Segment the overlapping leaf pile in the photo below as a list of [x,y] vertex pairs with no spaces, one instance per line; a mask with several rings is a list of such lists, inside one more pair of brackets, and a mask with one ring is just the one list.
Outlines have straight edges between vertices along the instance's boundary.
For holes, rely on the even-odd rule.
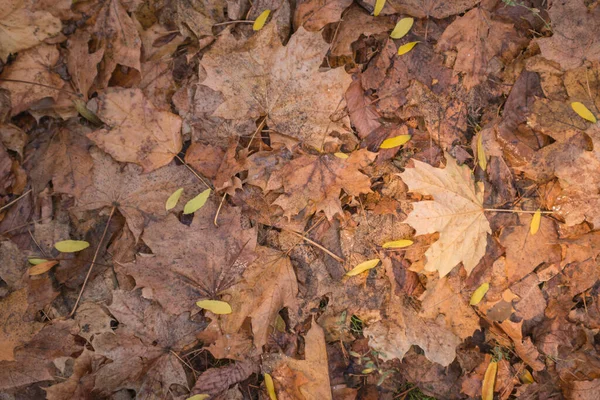
[[[600,399],[599,331],[600,327],[600,155],[600,5],[584,0],[435,0],[167,1],[53,1],[9,0],[0,12],[0,391],[5,399],[257,399],[528,398]],[[54,244],[77,239],[78,252]],[[268,16],[266,24],[247,24],[260,16]]]

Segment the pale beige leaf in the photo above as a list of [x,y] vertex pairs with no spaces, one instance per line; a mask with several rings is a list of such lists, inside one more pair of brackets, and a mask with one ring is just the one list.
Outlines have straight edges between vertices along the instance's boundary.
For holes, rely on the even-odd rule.
[[408,168],[400,175],[411,191],[424,195],[433,196],[434,201],[424,201],[413,203],[413,209],[405,222],[415,228],[417,235],[430,234],[438,231],[441,237],[426,251],[427,262],[424,268],[428,271],[438,271],[442,277],[448,274],[458,263],[462,262],[467,273],[471,272],[486,252],[487,234],[491,232],[490,225],[484,214],[481,194],[476,193],[472,174],[467,166],[459,166],[454,158],[446,154],[447,166],[443,169],[435,168],[425,163],[414,160],[415,168]]

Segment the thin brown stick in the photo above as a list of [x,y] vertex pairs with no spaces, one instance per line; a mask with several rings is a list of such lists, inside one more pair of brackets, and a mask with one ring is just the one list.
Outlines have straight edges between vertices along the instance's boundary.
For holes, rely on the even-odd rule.
[[[501,212],[520,213],[534,214],[538,211],[519,210],[515,210],[497,209],[490,209],[486,208],[482,210],[484,211],[491,212]],[[540,211],[541,214],[553,214],[553,212],[551,211]]]
[[219,227],[218,222],[217,223],[219,214],[224,202],[227,195],[227,193],[225,193],[220,203],[214,218],[213,222],[216,227]]
[[68,90],[51,86],[35,82],[31,82],[22,80],[3,78],[0,78],[0,81],[3,81],[16,83],[20,83],[43,87],[59,91],[62,91],[78,97],[82,97],[82,95]]
[[33,190],[31,189],[30,189],[12,201],[1,207],[0,208],[0,212],[7,208],[21,199],[27,195]]
[[267,117],[265,116],[255,131],[251,138],[249,143],[248,144],[246,149],[249,149],[254,139],[258,132],[260,132],[264,126],[266,122]]
[[294,231],[285,229],[284,230],[293,234],[301,238],[308,243],[318,248],[333,258],[337,261],[342,263],[346,261],[321,245],[302,235]]
[[208,184],[193,168],[178,155],[175,155],[175,159],[176,158],[189,170],[204,184],[207,188],[212,189]]
[[213,26],[220,26],[232,24],[241,23],[253,23],[256,21],[252,20],[232,20],[234,21],[230,21],[219,23],[213,24]]
[[95,253],[79,294],[75,304],[71,312],[68,316],[68,318],[72,317],[75,313],[89,278],[92,270],[94,266],[101,247],[107,233],[111,220],[117,206],[113,206],[109,216],[104,230],[100,240],[97,246]]

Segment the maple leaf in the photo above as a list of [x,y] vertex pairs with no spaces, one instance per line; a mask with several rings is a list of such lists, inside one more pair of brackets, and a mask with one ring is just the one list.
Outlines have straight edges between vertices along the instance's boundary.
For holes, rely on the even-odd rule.
[[68,47],[67,66],[73,82],[78,92],[84,96],[84,100],[88,99],[89,91],[93,84],[98,72],[97,68],[90,66],[95,66],[101,61],[104,56],[104,47],[92,53],[89,53],[89,44],[91,37],[90,33],[86,31],[77,31],[68,39]]
[[600,10],[597,6],[588,8],[583,0],[561,0],[553,2],[548,11],[552,24],[553,37],[536,39],[542,54],[545,58],[558,63],[566,71],[580,66],[586,61],[600,61],[600,27],[598,23],[600,16]]
[[331,154],[325,154],[320,156],[304,155],[289,162],[271,175],[267,190],[274,190],[282,187],[285,192],[272,203],[282,207],[286,216],[298,215],[303,209],[307,216],[321,210],[330,219],[342,211],[339,195],[342,189],[348,194],[354,196],[371,192],[369,178],[358,170],[365,167],[373,161],[376,155],[365,149],[361,149],[352,153],[347,159],[341,159]]
[[3,2],[2,12],[0,10],[0,60],[5,63],[9,55],[35,46],[44,40],[60,33],[62,26],[61,21],[48,12],[39,10],[35,11],[32,10],[35,1],[31,0],[8,0]]
[[10,91],[12,104],[11,115],[14,116],[26,110],[35,103],[44,98],[48,98],[57,99],[60,92],[55,88],[61,88],[64,84],[60,76],[52,71],[52,69],[58,60],[60,55],[55,45],[46,45],[44,44],[20,53],[15,62],[5,67],[3,72],[2,77],[6,79],[16,80],[30,82],[35,84],[28,84],[20,82],[14,82],[4,81],[0,82],[0,87],[4,88]]
[[90,152],[94,165],[92,173],[91,186],[81,187],[89,182],[86,176],[83,180],[74,180],[75,192],[81,193],[76,202],[76,210],[80,211],[95,210],[115,206],[126,219],[129,228],[137,240],[150,219],[156,219],[166,215],[165,202],[174,191],[182,187],[187,198],[198,192],[200,188],[199,184],[194,176],[182,166],[170,165],[147,174],[141,174],[140,168],[131,164],[122,167],[96,148],[92,148]]
[[95,114],[109,126],[88,134],[89,138],[119,161],[136,163],[142,166],[146,172],[154,170],[169,163],[181,149],[182,145],[181,130],[181,118],[169,112],[157,110],[140,89],[109,88],[95,99],[92,100],[88,108],[98,109]]
[[201,63],[207,75],[202,84],[221,92],[226,100],[213,112],[214,116],[232,120],[256,119],[262,116],[266,117],[268,127],[276,132],[295,138],[320,150],[331,131],[348,132],[343,122],[331,121],[330,116],[339,108],[344,92],[351,81],[350,77],[342,68],[319,73],[320,66],[329,46],[321,37],[321,33],[311,33],[302,28],[295,32],[285,47],[281,43],[277,33],[276,24],[269,24],[246,42],[237,42],[230,32],[221,35],[216,43],[204,56]]
[[467,90],[487,80],[489,73],[488,66],[493,57],[499,57],[506,62],[512,60],[527,43],[526,39],[518,36],[512,24],[493,20],[489,12],[482,8],[477,7],[458,18],[446,28],[437,45],[440,50],[445,51],[456,48],[458,54],[453,69],[457,73],[465,73],[463,83]]
[[254,229],[243,229],[240,220],[240,212],[238,208],[223,207],[219,215],[219,227],[214,226],[213,221],[217,206],[209,201],[204,207],[195,213],[193,222],[189,227],[179,222],[173,215],[162,221],[151,223],[145,230],[142,236],[143,242],[154,252],[154,257],[138,256],[136,262],[123,265],[126,273],[134,277],[138,286],[151,288],[155,299],[169,312],[177,314],[186,311],[194,310],[196,301],[215,296],[232,285],[241,278],[241,274],[253,259],[253,251],[256,244],[256,233]]
[[417,235],[430,234],[438,231],[441,237],[426,251],[427,262],[424,268],[428,271],[438,271],[441,277],[446,275],[461,261],[467,273],[471,272],[485,253],[487,241],[487,233],[491,233],[490,225],[484,214],[483,203],[483,193],[476,193],[472,174],[467,165],[459,166],[454,158],[446,153],[446,168],[439,169],[414,159],[415,168],[407,168],[400,176],[408,186],[410,191],[425,195],[433,196],[434,200],[413,203],[413,210],[404,222],[415,228]]

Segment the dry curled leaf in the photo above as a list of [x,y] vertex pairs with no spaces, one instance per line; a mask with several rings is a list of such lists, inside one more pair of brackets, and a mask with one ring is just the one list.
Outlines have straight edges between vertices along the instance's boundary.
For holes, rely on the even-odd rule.
[[467,273],[471,272],[486,252],[487,234],[492,232],[483,208],[483,193],[476,192],[472,174],[468,166],[459,166],[454,158],[446,154],[447,165],[444,169],[435,168],[425,163],[414,160],[415,168],[408,168],[400,175],[411,191],[424,195],[433,196],[434,201],[422,201],[413,203],[413,210],[405,222],[413,227],[418,235],[440,232],[440,238],[426,251],[427,262],[424,268],[428,271],[438,271],[441,277],[446,275],[461,261]]

